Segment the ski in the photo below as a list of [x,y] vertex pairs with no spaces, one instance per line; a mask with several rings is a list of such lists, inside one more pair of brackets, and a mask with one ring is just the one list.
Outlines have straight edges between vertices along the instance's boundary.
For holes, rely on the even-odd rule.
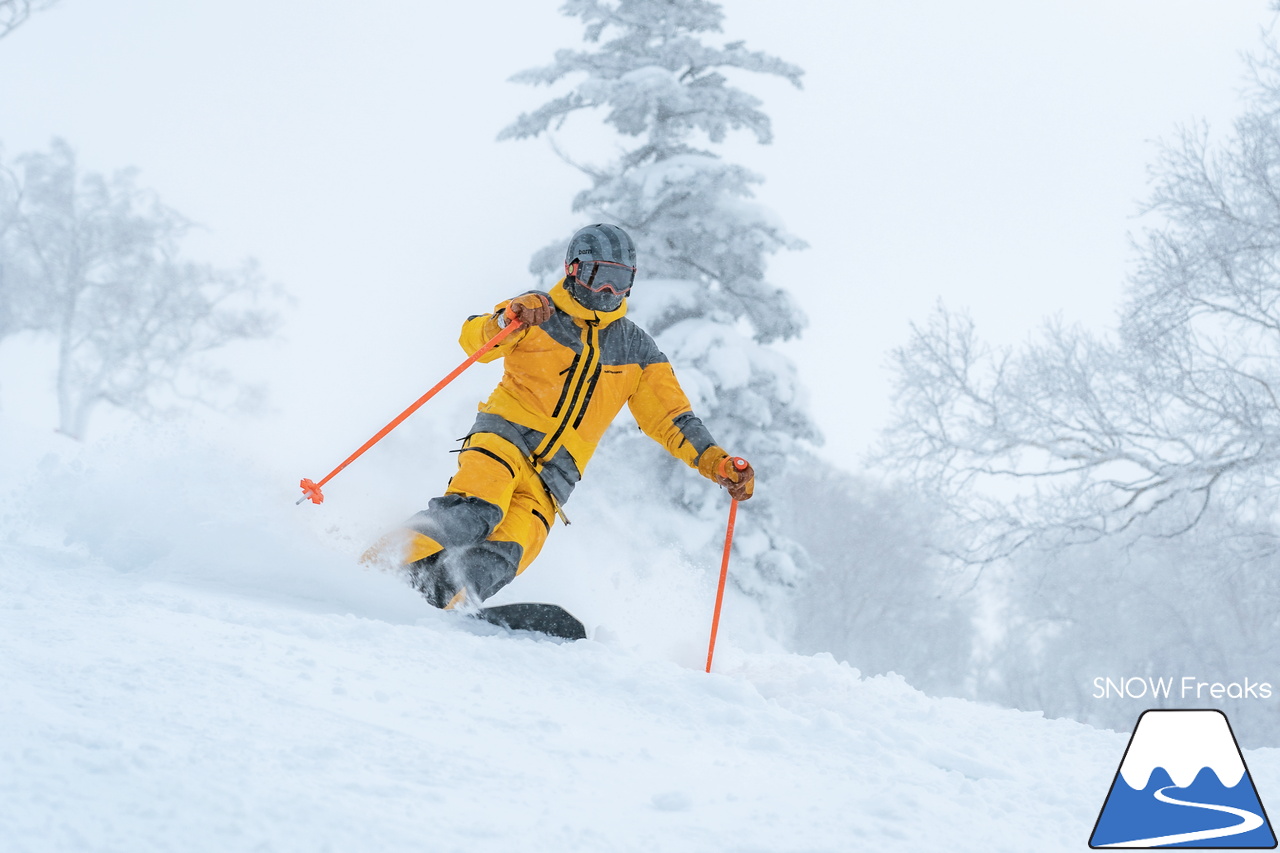
[[515,603],[482,608],[474,616],[492,624],[511,630],[530,631],[572,641],[586,639],[587,635],[583,623],[559,605],[543,603]]

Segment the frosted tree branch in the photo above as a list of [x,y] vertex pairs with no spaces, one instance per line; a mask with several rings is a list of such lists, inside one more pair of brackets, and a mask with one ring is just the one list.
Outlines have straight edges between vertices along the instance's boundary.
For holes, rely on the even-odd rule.
[[58,0],[0,0],[0,38],[4,38],[28,19],[33,12],[48,8],[55,4]]
[[1167,538],[1187,534],[1213,510],[1236,518],[1240,535],[1255,541],[1273,537],[1280,507],[1280,405],[1275,392],[1280,379],[1280,90],[1280,56],[1271,44],[1253,66],[1255,89],[1229,137],[1215,143],[1204,125],[1184,129],[1163,147],[1151,170],[1153,190],[1144,210],[1159,221],[1136,246],[1141,262],[1130,280],[1117,333],[1102,337],[1049,322],[1036,341],[1015,351],[991,352],[978,343],[971,321],[940,306],[927,326],[913,326],[910,341],[893,355],[897,374],[896,422],[884,441],[878,460],[943,496],[970,538],[963,559],[980,562],[1001,558],[1032,542],[1048,547],[1121,534]]

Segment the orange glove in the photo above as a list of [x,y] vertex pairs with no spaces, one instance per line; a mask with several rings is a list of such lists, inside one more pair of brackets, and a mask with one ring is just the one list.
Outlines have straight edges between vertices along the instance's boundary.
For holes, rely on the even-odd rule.
[[[716,481],[727,488],[732,498],[738,501],[748,500],[753,495],[755,474],[751,465],[744,459],[728,456],[717,466],[716,475]],[[736,467],[735,462],[740,462],[744,467],[740,470]]]
[[536,326],[548,321],[556,309],[547,295],[539,292],[533,292],[516,297],[509,302],[500,325],[505,327],[509,321],[513,319],[529,326]]
[[753,468],[745,460],[741,460],[746,467],[739,471],[734,464],[734,458],[717,445],[705,450],[699,461],[698,468],[701,473],[718,484],[728,489],[734,500],[742,501],[747,500],[753,495],[755,474]]

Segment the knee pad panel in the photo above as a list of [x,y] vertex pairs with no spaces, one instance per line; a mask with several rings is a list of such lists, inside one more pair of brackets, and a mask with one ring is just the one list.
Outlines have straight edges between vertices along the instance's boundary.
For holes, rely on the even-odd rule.
[[485,540],[502,520],[503,512],[497,505],[478,498],[454,494],[431,499],[427,509],[416,514],[409,519],[406,526],[434,540],[446,548],[465,546]]

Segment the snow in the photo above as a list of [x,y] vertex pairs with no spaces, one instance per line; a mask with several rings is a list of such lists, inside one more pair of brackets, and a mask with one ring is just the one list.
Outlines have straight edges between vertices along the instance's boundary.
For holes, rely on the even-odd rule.
[[[511,634],[428,608],[392,574],[359,568],[353,556],[372,527],[331,507],[293,507],[292,485],[212,445],[152,433],[88,448],[6,434],[7,447],[22,451],[0,460],[7,496],[0,539],[0,834],[11,851],[613,851],[1047,851],[1083,849],[1126,744],[1125,735],[954,699],[929,698],[895,676],[869,678],[826,655],[800,656],[753,643],[728,603],[713,675],[700,671],[712,578],[666,551],[644,579],[575,564],[577,598],[567,602],[587,623],[593,639],[570,645]],[[1280,784],[1276,750],[1246,754],[1264,801]],[[655,611],[659,587],[684,576],[672,613],[645,617],[630,611]],[[555,592],[550,570],[515,594]]]

